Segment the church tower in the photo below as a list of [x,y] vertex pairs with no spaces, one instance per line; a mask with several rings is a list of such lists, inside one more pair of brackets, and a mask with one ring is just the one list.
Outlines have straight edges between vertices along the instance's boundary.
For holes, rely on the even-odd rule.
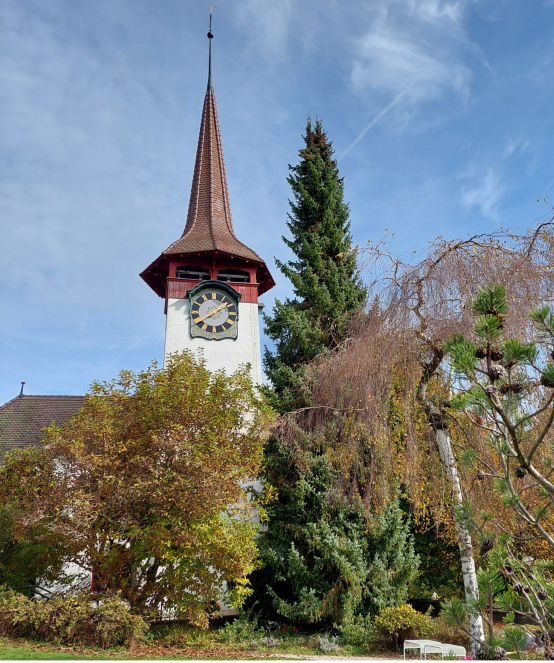
[[263,259],[237,238],[233,227],[216,102],[212,81],[212,34],[210,16],[208,84],[204,103],[187,219],[183,234],[139,275],[165,302],[166,325],[165,338],[165,356],[188,349],[196,355],[202,350],[208,369],[213,371],[223,369],[229,374],[248,362],[252,368],[252,378],[255,384],[262,382],[258,297],[276,285]]

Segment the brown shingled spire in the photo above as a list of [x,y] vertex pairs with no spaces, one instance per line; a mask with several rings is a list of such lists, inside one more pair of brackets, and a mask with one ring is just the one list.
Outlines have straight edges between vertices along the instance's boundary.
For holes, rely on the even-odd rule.
[[262,262],[259,256],[236,238],[233,227],[216,101],[212,84],[211,65],[211,47],[213,35],[210,28],[208,35],[210,39],[210,52],[208,85],[204,102],[197,153],[186,225],[182,237],[171,245],[163,254],[175,254],[215,250],[252,260]]

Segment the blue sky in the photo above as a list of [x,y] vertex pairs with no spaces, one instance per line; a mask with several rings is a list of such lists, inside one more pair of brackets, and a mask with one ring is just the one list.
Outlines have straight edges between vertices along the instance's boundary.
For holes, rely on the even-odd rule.
[[[214,15],[214,77],[236,234],[265,258],[279,285],[264,297],[266,305],[289,294],[288,285],[273,266],[273,257],[288,258],[283,242],[288,197],[287,164],[296,162],[307,115],[321,117],[338,155],[357,245],[381,238],[387,229],[396,235],[390,248],[406,255],[439,235],[452,238],[502,227],[528,227],[549,210],[539,199],[554,195],[554,0],[220,0]],[[0,301],[0,403],[16,395],[23,379],[29,394],[83,394],[92,380],[113,378],[121,368],[138,369],[163,356],[164,304],[137,275],[183,231],[207,73],[207,3],[190,0],[3,0],[0,6],[1,43],[0,48]]]

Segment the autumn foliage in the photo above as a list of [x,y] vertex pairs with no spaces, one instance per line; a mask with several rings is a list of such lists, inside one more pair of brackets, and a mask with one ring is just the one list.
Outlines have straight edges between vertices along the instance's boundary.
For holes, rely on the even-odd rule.
[[82,410],[67,425],[48,429],[44,449],[24,449],[10,455],[1,469],[0,502],[13,504],[17,515],[16,536],[23,537],[39,527],[43,539],[63,540],[65,562],[75,562],[94,574],[96,591],[120,590],[135,610],[150,616],[162,613],[184,616],[194,623],[205,624],[222,597],[222,589],[227,586],[226,601],[239,606],[249,593],[247,576],[256,567],[257,551],[254,535],[257,527],[251,516],[254,503],[249,501],[245,486],[258,476],[270,412],[254,389],[246,370],[227,376],[222,372],[210,373],[202,362],[185,353],[172,357],[163,371],[155,365],[139,373],[123,372],[113,382],[93,384]]

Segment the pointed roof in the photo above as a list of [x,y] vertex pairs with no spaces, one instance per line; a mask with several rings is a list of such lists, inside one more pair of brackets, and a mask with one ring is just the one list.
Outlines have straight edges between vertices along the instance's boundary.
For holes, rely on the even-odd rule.
[[233,227],[216,100],[212,83],[211,60],[212,31],[207,34],[210,38],[209,73],[207,89],[203,108],[200,132],[186,225],[182,236],[167,249],[163,254],[177,254],[202,251],[219,251],[259,262],[264,262],[255,252],[237,239]]
[[208,34],[210,41],[208,83],[204,103],[187,219],[182,236],[172,244],[147,268],[139,275],[161,296],[165,296],[165,263],[171,256],[193,254],[220,253],[258,263],[263,275],[263,292],[274,286],[274,282],[262,258],[245,244],[238,240],[234,232],[216,101],[212,81],[212,42],[213,34],[210,27]]

